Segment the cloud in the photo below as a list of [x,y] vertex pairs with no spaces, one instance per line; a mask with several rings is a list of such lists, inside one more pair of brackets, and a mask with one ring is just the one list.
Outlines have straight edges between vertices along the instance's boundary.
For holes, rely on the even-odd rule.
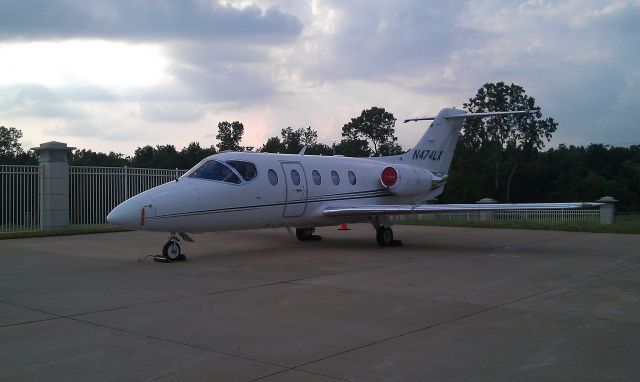
[[[98,136],[102,139],[122,139],[130,145],[148,142],[165,144],[167,138],[187,141],[210,134],[218,121],[227,119],[245,121],[247,144],[259,145],[269,136],[278,135],[280,128],[310,126],[319,130],[326,141],[339,139],[341,125],[367,107],[383,106],[400,118],[436,113],[442,107],[460,106],[485,83],[501,81],[522,85],[543,109],[543,113],[561,122],[554,143],[588,144],[593,141],[618,143],[638,134],[638,119],[640,50],[635,46],[640,39],[640,5],[637,0],[610,0],[529,1],[483,0],[442,2],[411,0],[388,1],[292,0],[195,0],[181,3],[167,0],[111,1],[63,0],[30,2],[4,1],[0,15],[0,32],[5,46],[22,44],[26,51],[36,51],[43,44],[55,45],[33,60],[9,60],[5,49],[1,78],[43,79],[35,84],[12,83],[0,89],[1,115],[38,116],[55,120],[58,134]],[[403,146],[411,145],[422,129],[396,129]],[[22,77],[15,68],[26,68]]]
[[195,104],[188,102],[179,103],[173,102],[156,102],[152,103],[145,103],[140,106],[140,114],[142,118],[147,121],[157,123],[167,123],[191,121],[196,121],[202,118],[206,113],[206,109],[204,106]]
[[168,51],[173,63],[167,69],[178,85],[180,96],[199,102],[253,102],[267,98],[275,93],[277,87],[268,52],[265,48],[258,46],[240,46],[236,44],[218,43],[197,44],[185,43],[172,45]]
[[0,86],[0,102],[3,106],[0,112],[1,118],[10,118],[18,116],[31,116],[43,118],[60,117],[72,119],[82,117],[85,115],[81,110],[72,106],[68,101],[79,98],[84,99],[111,99],[110,93],[98,88],[69,88],[56,91],[47,87],[37,84],[21,84],[17,85]]
[[447,61],[449,56],[462,44],[472,42],[476,37],[456,30],[458,2],[439,3],[435,6],[426,5],[422,2],[406,0],[392,3],[381,1],[359,2],[326,1],[318,2],[314,15],[316,19],[309,27],[310,31],[303,36],[307,39],[301,50],[294,52],[306,75],[326,80],[335,79],[377,79],[399,73],[411,75],[426,71],[439,70]]
[[83,0],[50,1],[46,0],[23,1],[19,0],[5,0],[0,15],[0,32],[5,40],[53,40],[82,38],[101,39],[115,39],[133,41],[202,40],[234,40],[251,41],[255,43],[272,44],[292,41],[301,33],[302,25],[295,16],[283,12],[275,7],[263,10],[255,6],[240,8],[204,0],[186,0],[182,1],[162,0],[96,0],[89,3]]

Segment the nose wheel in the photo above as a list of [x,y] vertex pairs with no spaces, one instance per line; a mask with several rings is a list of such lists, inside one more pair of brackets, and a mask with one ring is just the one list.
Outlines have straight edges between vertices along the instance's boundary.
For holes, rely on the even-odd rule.
[[162,256],[157,256],[153,259],[156,261],[163,262],[168,262],[186,260],[185,255],[181,253],[181,248],[179,244],[179,239],[173,232],[168,241],[164,245],[162,249]]

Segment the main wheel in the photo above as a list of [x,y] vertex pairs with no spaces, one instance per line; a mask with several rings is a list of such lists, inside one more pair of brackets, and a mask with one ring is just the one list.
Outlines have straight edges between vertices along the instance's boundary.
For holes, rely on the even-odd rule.
[[296,237],[301,241],[307,241],[311,240],[313,236],[314,228],[296,228]]
[[388,246],[392,244],[393,242],[393,232],[391,228],[382,226],[377,229],[377,233],[376,238],[379,246]]
[[177,241],[175,240],[170,240],[163,246],[162,253],[166,258],[167,258],[171,260],[177,260],[181,253],[181,249]]

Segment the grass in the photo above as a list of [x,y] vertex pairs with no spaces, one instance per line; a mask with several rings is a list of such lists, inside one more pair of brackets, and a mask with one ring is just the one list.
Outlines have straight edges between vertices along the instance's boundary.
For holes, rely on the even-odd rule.
[[67,230],[33,231],[0,233],[0,240],[9,239],[31,238],[38,237],[61,236],[78,235],[102,233],[117,232],[123,232],[128,230],[117,227],[103,226],[72,226]]
[[609,233],[636,234],[640,234],[640,215],[637,214],[633,215],[621,215],[617,216],[616,224],[612,225],[603,225],[598,223],[586,222],[577,222],[556,224],[527,221],[497,221],[485,222],[454,220],[438,219],[422,221],[412,221],[398,222],[395,224],[407,224],[435,226],[484,228],[519,229],[544,230],[569,231],[580,232]]

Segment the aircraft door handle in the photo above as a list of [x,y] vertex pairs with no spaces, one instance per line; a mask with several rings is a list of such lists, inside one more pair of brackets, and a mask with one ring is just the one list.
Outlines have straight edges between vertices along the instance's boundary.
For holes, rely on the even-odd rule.
[[301,188],[296,189],[297,192],[303,192],[303,189]]

